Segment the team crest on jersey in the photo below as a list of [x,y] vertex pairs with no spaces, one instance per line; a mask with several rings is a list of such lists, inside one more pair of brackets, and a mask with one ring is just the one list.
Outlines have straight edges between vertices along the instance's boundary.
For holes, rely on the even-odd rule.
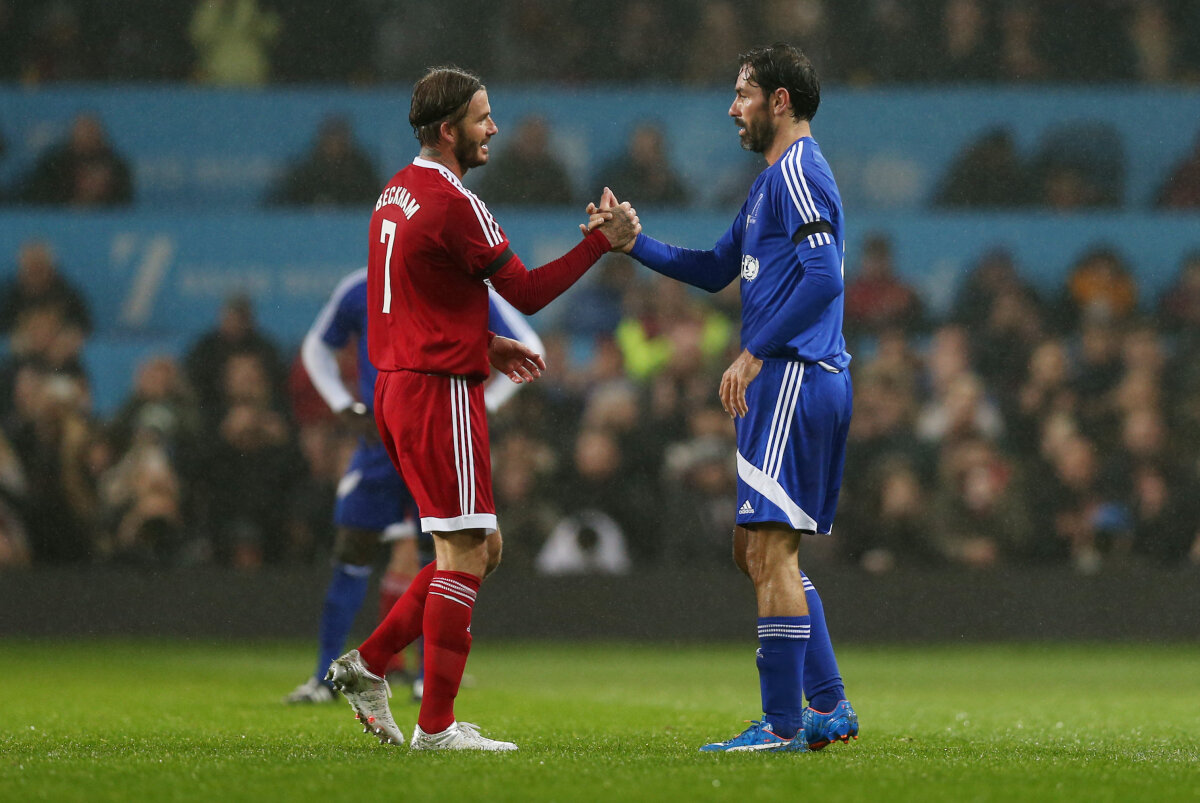
[[742,261],[741,275],[744,280],[751,281],[755,279],[759,272],[759,260],[750,254],[744,254]]

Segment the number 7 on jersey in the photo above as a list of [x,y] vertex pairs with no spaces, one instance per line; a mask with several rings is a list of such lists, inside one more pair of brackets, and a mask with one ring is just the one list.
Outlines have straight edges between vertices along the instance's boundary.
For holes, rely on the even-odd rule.
[[391,272],[391,261],[396,235],[397,225],[395,221],[384,218],[381,222],[381,236],[380,243],[387,243],[387,248],[384,267],[383,313],[390,314],[391,301],[392,297],[390,276]]

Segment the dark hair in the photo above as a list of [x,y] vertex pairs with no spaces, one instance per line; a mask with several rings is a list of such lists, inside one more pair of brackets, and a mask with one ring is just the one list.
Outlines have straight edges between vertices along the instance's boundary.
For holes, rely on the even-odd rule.
[[799,48],[786,43],[776,43],[769,46],[756,47],[739,55],[739,66],[748,71],[748,79],[760,87],[765,95],[769,96],[781,87],[788,91],[790,99],[792,118],[796,120],[813,120],[820,102],[820,83],[810,60]]
[[465,114],[468,106],[475,93],[485,87],[479,77],[469,71],[452,66],[432,67],[414,86],[411,102],[409,120],[417,139],[422,145],[431,146],[437,144],[441,122],[457,123]]

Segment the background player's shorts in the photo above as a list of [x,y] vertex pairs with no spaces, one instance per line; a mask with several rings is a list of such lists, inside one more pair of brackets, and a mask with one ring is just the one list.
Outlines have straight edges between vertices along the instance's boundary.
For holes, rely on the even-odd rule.
[[359,446],[353,455],[350,464],[338,485],[334,521],[337,526],[379,532],[384,542],[415,537],[417,512],[415,503],[382,443]]
[[842,479],[846,443],[852,408],[852,393],[849,371],[784,360],[764,360],[762,370],[747,388],[747,416],[737,420],[738,508],[736,522],[740,525],[757,522],[781,522],[797,530],[828,534],[831,530]]
[[497,529],[492,489],[489,445],[483,381],[405,371],[380,372],[376,383],[375,400],[376,419],[388,453],[400,472],[419,509],[421,529],[426,532],[443,532],[482,527],[489,533]]

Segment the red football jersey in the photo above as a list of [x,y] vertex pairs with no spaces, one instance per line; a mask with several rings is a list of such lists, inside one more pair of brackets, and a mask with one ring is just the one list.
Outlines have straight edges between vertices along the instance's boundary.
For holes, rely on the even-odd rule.
[[485,378],[488,374],[487,343],[489,306],[486,280],[513,257],[507,238],[484,204],[447,167],[419,157],[393,177],[380,196],[371,219],[368,264],[368,348],[370,360],[379,371],[410,370],[431,373]]

